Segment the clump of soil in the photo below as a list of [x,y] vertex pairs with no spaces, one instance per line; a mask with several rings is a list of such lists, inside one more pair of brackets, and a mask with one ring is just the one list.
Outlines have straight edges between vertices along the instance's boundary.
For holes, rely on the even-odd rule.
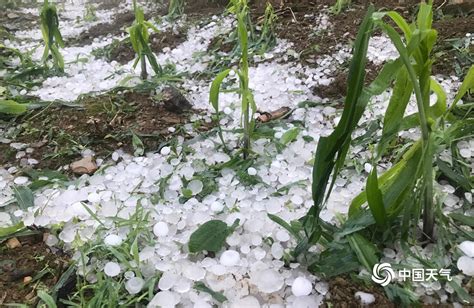
[[[157,150],[162,143],[167,141],[176,134],[184,135],[180,128],[185,124],[190,122],[190,115],[200,112],[194,109],[188,112],[171,112],[148,92],[130,91],[121,93],[113,93],[82,98],[78,103],[84,107],[83,109],[63,107],[51,107],[43,112],[36,112],[17,121],[23,123],[15,141],[30,144],[43,141],[42,146],[36,148],[30,157],[39,161],[38,169],[54,169],[70,163],[81,156],[81,151],[85,149],[92,149],[99,157],[105,157],[118,148],[123,148],[133,154],[132,137],[132,132],[140,138],[144,145],[146,151]],[[0,163],[5,165],[15,159],[14,154],[8,145],[0,144]],[[195,129],[199,131],[205,131],[210,127],[196,122]],[[169,126],[177,130],[173,133],[169,131]]]
[[346,308],[347,307],[362,307],[360,300],[355,297],[355,293],[359,291],[372,294],[375,298],[375,302],[370,305],[370,307],[382,307],[389,308],[396,307],[386,296],[382,288],[371,285],[372,286],[367,286],[355,283],[354,281],[346,277],[336,277],[328,280],[330,297],[326,300],[322,306],[323,308],[336,307]]
[[63,273],[69,267],[69,258],[66,254],[52,252],[50,248],[42,241],[42,233],[36,236],[20,237],[21,247],[11,248],[7,247],[6,243],[0,244],[0,306],[17,303],[26,304],[30,306],[34,306],[38,303],[37,291],[42,290],[49,292],[56,284]]

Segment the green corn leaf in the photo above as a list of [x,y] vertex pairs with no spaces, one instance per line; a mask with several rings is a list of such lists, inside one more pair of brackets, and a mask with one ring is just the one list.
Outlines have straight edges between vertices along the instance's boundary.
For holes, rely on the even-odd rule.
[[[380,189],[382,192],[387,211],[402,193],[403,193],[410,182],[416,180],[417,168],[421,158],[421,142],[418,141],[403,155],[400,161],[378,178],[378,182]],[[349,217],[353,216],[359,211],[361,207],[367,200],[366,190],[365,190],[353,199],[349,208]]]
[[27,105],[25,104],[20,104],[13,100],[8,100],[0,99],[0,114],[19,115],[26,112],[27,110]]
[[374,218],[369,212],[365,211],[360,211],[355,214],[349,217],[340,230],[337,234],[338,237],[341,238],[345,236],[356,232],[364,229],[371,225],[376,224]]
[[402,68],[398,73],[390,100],[384,118],[382,134],[377,151],[379,158],[383,155],[390,142],[396,137],[399,131],[407,105],[410,99],[413,88],[409,79],[406,69]]
[[442,115],[446,112],[447,104],[446,102],[447,100],[446,94],[442,86],[433,78],[431,78],[430,81],[430,86],[432,91],[436,94],[437,98],[437,100],[435,104],[430,108],[429,112],[430,116],[436,119]]
[[216,112],[217,114],[219,111],[219,98],[220,88],[223,81],[228,75],[230,73],[231,69],[226,69],[218,74],[211,84],[209,100],[210,100],[211,104]]
[[344,244],[346,245],[339,245],[335,247],[331,247],[321,253],[319,259],[313,263],[308,266],[308,270],[313,273],[321,275],[326,278],[328,278],[336,276],[355,271],[359,269],[360,265],[357,258],[351,249],[350,245]]
[[469,70],[465,77],[463,82],[460,87],[457,94],[456,95],[452,105],[449,110],[451,111],[462,98],[468,91],[474,91],[474,65],[472,65]]
[[[431,78],[430,83],[431,90],[436,94],[437,98],[436,103],[432,106],[430,106],[427,110],[428,115],[435,119],[436,119],[443,115],[446,111],[447,105],[446,101],[447,101],[446,93],[442,87],[435,79]],[[407,130],[411,128],[415,127],[419,125],[419,114],[420,113],[416,112],[405,117],[402,122],[400,126],[400,130]]]
[[370,272],[371,272],[375,264],[378,263],[377,250],[375,246],[369,241],[359,233],[355,233],[350,235],[347,237],[352,250],[356,255],[360,263]]
[[403,31],[406,41],[410,41],[412,35],[412,31],[409,24],[408,24],[405,20],[398,12],[394,11],[391,11],[386,14],[396,23],[396,25]]
[[[362,23],[358,32],[354,47],[354,53],[349,72],[348,83],[348,93],[346,99],[343,113],[338,125],[332,134],[328,137],[321,137],[317,147],[313,169],[312,193],[314,204],[305,218],[305,226],[315,226],[314,221],[318,216],[319,211],[324,199],[326,192],[326,199],[329,195],[339,170],[342,166],[347,152],[349,148],[352,132],[361,117],[370,96],[369,94],[365,95],[366,99],[361,99],[365,74],[365,70],[366,56],[370,34],[373,28],[372,19],[372,14],[375,9],[371,6]],[[326,190],[333,168],[334,172],[332,182],[327,193]]]
[[[413,39],[416,37],[421,37],[421,43],[428,34],[426,30],[415,34],[407,47],[405,47],[399,35],[390,25],[383,23],[379,23],[379,25],[390,38],[400,55],[400,59],[401,59],[408,72],[408,74],[414,89],[419,114],[419,118],[423,139],[423,140],[427,140],[429,136],[429,131],[427,120],[427,108],[426,104],[429,104],[429,87],[423,86],[427,83],[429,83],[429,76],[425,73],[429,73],[424,65],[425,74],[424,78],[420,77],[421,84],[419,83],[415,69],[410,60],[410,51],[412,47],[418,43],[418,39]],[[417,59],[421,66],[425,64],[425,62]],[[414,57],[419,59],[419,49]],[[427,77],[428,81],[425,81]]]
[[380,189],[378,184],[376,167],[374,166],[367,180],[366,186],[366,190],[367,202],[370,210],[377,224],[382,227],[387,225],[387,217],[384,204],[382,193]]

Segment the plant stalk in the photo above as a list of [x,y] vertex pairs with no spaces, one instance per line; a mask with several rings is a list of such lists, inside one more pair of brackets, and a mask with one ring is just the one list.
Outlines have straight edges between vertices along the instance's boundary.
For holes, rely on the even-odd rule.
[[142,54],[141,57],[140,61],[141,63],[141,74],[140,76],[142,80],[146,80],[148,75],[147,72],[146,63],[146,59],[144,54]]

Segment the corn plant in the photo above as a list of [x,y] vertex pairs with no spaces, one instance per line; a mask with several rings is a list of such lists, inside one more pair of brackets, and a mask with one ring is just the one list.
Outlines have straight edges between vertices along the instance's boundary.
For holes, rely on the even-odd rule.
[[133,4],[135,15],[135,20],[132,26],[128,28],[131,43],[134,50],[137,56],[133,65],[134,69],[140,61],[141,67],[141,76],[140,76],[143,80],[147,79],[148,74],[147,71],[146,60],[148,60],[152,68],[157,75],[162,75],[162,68],[158,63],[150,47],[149,38],[149,29],[159,32],[157,28],[149,22],[145,20],[143,10],[137,6],[136,0],[134,0]]
[[45,0],[40,13],[41,27],[42,34],[45,47],[43,54],[42,61],[46,62],[51,53],[54,67],[62,71],[64,70],[64,61],[59,49],[64,47],[64,43],[59,29],[59,21],[55,4],[49,4],[48,0]]
[[[432,51],[436,38],[436,31],[431,28],[432,18],[431,2],[421,4],[416,22],[410,25],[396,12],[375,13],[371,6],[361,25],[354,44],[354,50],[348,77],[348,90],[341,119],[331,135],[319,139],[314,160],[312,190],[314,204],[302,219],[288,223],[273,215],[268,216],[286,229],[296,238],[298,244],[292,253],[291,258],[299,258],[301,254],[308,255],[308,248],[318,242],[327,249],[319,255],[306,256],[310,271],[316,272],[328,277],[358,270],[361,263],[369,272],[378,261],[380,252],[377,247],[386,245],[388,239],[401,239],[406,241],[410,230],[417,227],[421,214],[423,218],[423,233],[425,239],[433,239],[435,214],[439,215],[439,223],[447,221],[434,199],[434,162],[441,151],[448,148],[459,139],[472,137],[474,129],[474,119],[468,109],[457,106],[462,97],[470,90],[474,90],[474,66],[470,69],[451,106],[447,109],[446,95],[441,86],[431,77]],[[367,179],[365,190],[353,199],[349,209],[349,218],[337,227],[320,220],[319,215],[330,195],[337,176],[344,166],[346,156],[350,148],[353,134],[371,97],[382,93],[394,84],[392,95],[383,120],[382,135],[376,147],[376,152],[373,158],[373,167]],[[393,42],[399,53],[399,59],[386,63],[375,80],[364,88],[366,57],[370,36],[377,27],[385,32]],[[395,161],[392,167],[379,176],[375,167],[400,132],[417,127],[421,130],[421,138],[413,143],[409,143],[400,158]],[[418,112],[403,117],[413,92],[415,96]],[[468,192],[472,189],[472,183],[456,174],[460,187]],[[429,99],[432,92],[437,98],[436,104],[430,105]],[[392,23],[404,33],[404,43]],[[393,287],[390,292],[395,293],[400,292]],[[342,260],[333,256],[344,256]]]
[[184,12],[185,1],[183,0],[171,0],[169,1],[168,12],[167,17],[172,20],[176,19],[177,18],[183,14]]
[[[243,149],[244,157],[246,158],[250,151],[250,141],[255,125],[254,115],[256,111],[256,106],[252,92],[249,87],[249,75],[248,77],[249,68],[248,57],[249,59],[248,44],[247,20],[249,17],[249,10],[247,0],[233,0],[232,2],[234,11],[237,19],[238,34],[239,40],[239,47],[241,51],[239,64],[238,68],[234,70],[239,79],[239,88],[238,92],[241,99],[242,117],[244,134],[243,139]],[[211,86],[210,93],[210,101],[218,117],[219,113],[219,105],[218,100],[220,88],[223,81],[228,75],[232,69],[227,69],[217,75]],[[225,144],[223,139],[221,131],[219,127],[219,135],[223,144]]]

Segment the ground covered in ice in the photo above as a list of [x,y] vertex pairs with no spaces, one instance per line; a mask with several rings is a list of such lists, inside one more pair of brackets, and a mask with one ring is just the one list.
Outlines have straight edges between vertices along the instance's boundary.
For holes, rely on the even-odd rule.
[[[44,242],[54,251],[66,251],[76,263],[76,272],[85,285],[94,285],[121,290],[117,304],[124,304],[139,295],[151,307],[210,307],[222,301],[222,307],[315,307],[334,300],[334,282],[310,273],[303,263],[288,263],[288,257],[296,242],[287,231],[268,218],[267,214],[277,215],[288,222],[303,217],[313,203],[311,195],[311,176],[314,154],[319,138],[330,134],[341,117],[341,105],[339,99],[318,96],[315,87],[330,87],[352,55],[349,42],[334,44],[333,49],[309,61],[302,61],[297,45],[289,39],[279,39],[272,50],[254,57],[249,73],[251,87],[259,112],[269,112],[287,106],[293,110],[288,118],[259,126],[251,147],[254,153],[248,161],[236,160],[224,150],[214,128],[202,133],[196,123],[211,123],[213,110],[209,103],[210,74],[204,74],[219,61],[219,54],[208,52],[216,38],[228,35],[236,23],[232,17],[219,14],[196,21],[154,22],[161,32],[174,31],[178,28],[186,28],[186,39],[174,48],[165,48],[156,55],[159,64],[173,68],[174,73],[183,75],[178,85],[197,111],[180,130],[187,136],[176,134],[140,155],[140,146],[134,142],[134,150],[118,148],[101,157],[91,148],[78,147],[75,151],[84,157],[91,157],[98,167],[96,173],[66,178],[54,173],[37,173],[24,171],[38,165],[40,158],[31,156],[41,148],[31,142],[18,142],[11,124],[0,126],[1,142],[12,154],[13,159],[0,169],[0,228],[22,223],[25,227],[46,229]],[[139,78],[140,66],[133,68],[133,61],[123,64],[94,55],[96,51],[110,46],[114,40],[123,40],[126,34],[110,35],[105,34],[85,46],[68,46],[61,50],[66,64],[64,76],[49,76],[32,88],[20,90],[15,94],[35,98],[39,105],[48,106],[53,103],[79,107],[83,96],[105,95],[113,90],[119,96],[142,83]],[[351,201],[364,187],[366,178],[371,169],[371,152],[363,135],[371,125],[380,123],[391,95],[388,91],[370,100],[370,112],[365,113],[346,164],[350,167],[343,171],[321,216],[327,222],[339,224]],[[112,9],[96,10],[94,22],[82,21],[86,13],[86,3],[68,2],[60,7],[60,26],[66,41],[101,23],[112,22],[114,14],[131,10],[131,3],[126,1]],[[217,253],[190,254],[187,244],[192,233],[202,224],[217,218],[231,227],[237,220],[238,226],[226,239],[225,248]],[[227,150],[239,148],[240,104],[238,94],[227,92],[220,95],[220,107],[224,114],[220,121]],[[452,277],[455,284],[473,292],[466,283],[473,274],[474,242],[464,241],[460,247],[451,249],[443,264],[457,268]],[[426,303],[442,303],[460,301],[453,284],[434,282],[413,283],[413,294]],[[37,28],[19,30],[3,44],[30,53],[33,61],[39,61],[42,55],[41,34]],[[460,197],[446,180],[440,179],[437,186],[444,213],[464,212],[467,203],[472,203],[472,192]],[[368,55],[371,66],[376,67],[399,55],[387,37],[380,35],[370,40]],[[407,267],[422,266],[415,257],[405,258],[402,247],[386,248],[380,261]],[[388,303],[381,290],[362,286],[354,288],[353,303]],[[336,27],[327,9],[304,17],[318,22],[316,33],[331,33]],[[448,101],[452,101],[460,84],[459,77],[437,74],[436,79],[447,89]],[[474,143],[472,139],[457,143],[457,150],[473,170]],[[16,197],[23,196],[24,188],[40,185],[31,197],[31,207],[23,208]],[[413,246],[413,252],[428,259],[435,256],[435,244],[422,247]],[[416,129],[399,136],[407,141],[420,137]],[[388,158],[377,167],[380,173],[393,165]],[[61,173],[71,174],[69,162],[56,167]],[[232,75],[225,80],[229,89],[237,84],[237,77]],[[406,114],[416,112],[416,105],[413,98]],[[162,86],[154,86],[151,97],[159,95]],[[461,226],[456,232],[471,232],[472,228]],[[37,9],[22,9],[23,13],[38,14]],[[365,270],[360,270],[359,277],[371,277]],[[171,124],[167,131],[173,133],[178,129]],[[465,214],[473,215],[470,207]],[[316,245],[315,253],[323,248]]]

